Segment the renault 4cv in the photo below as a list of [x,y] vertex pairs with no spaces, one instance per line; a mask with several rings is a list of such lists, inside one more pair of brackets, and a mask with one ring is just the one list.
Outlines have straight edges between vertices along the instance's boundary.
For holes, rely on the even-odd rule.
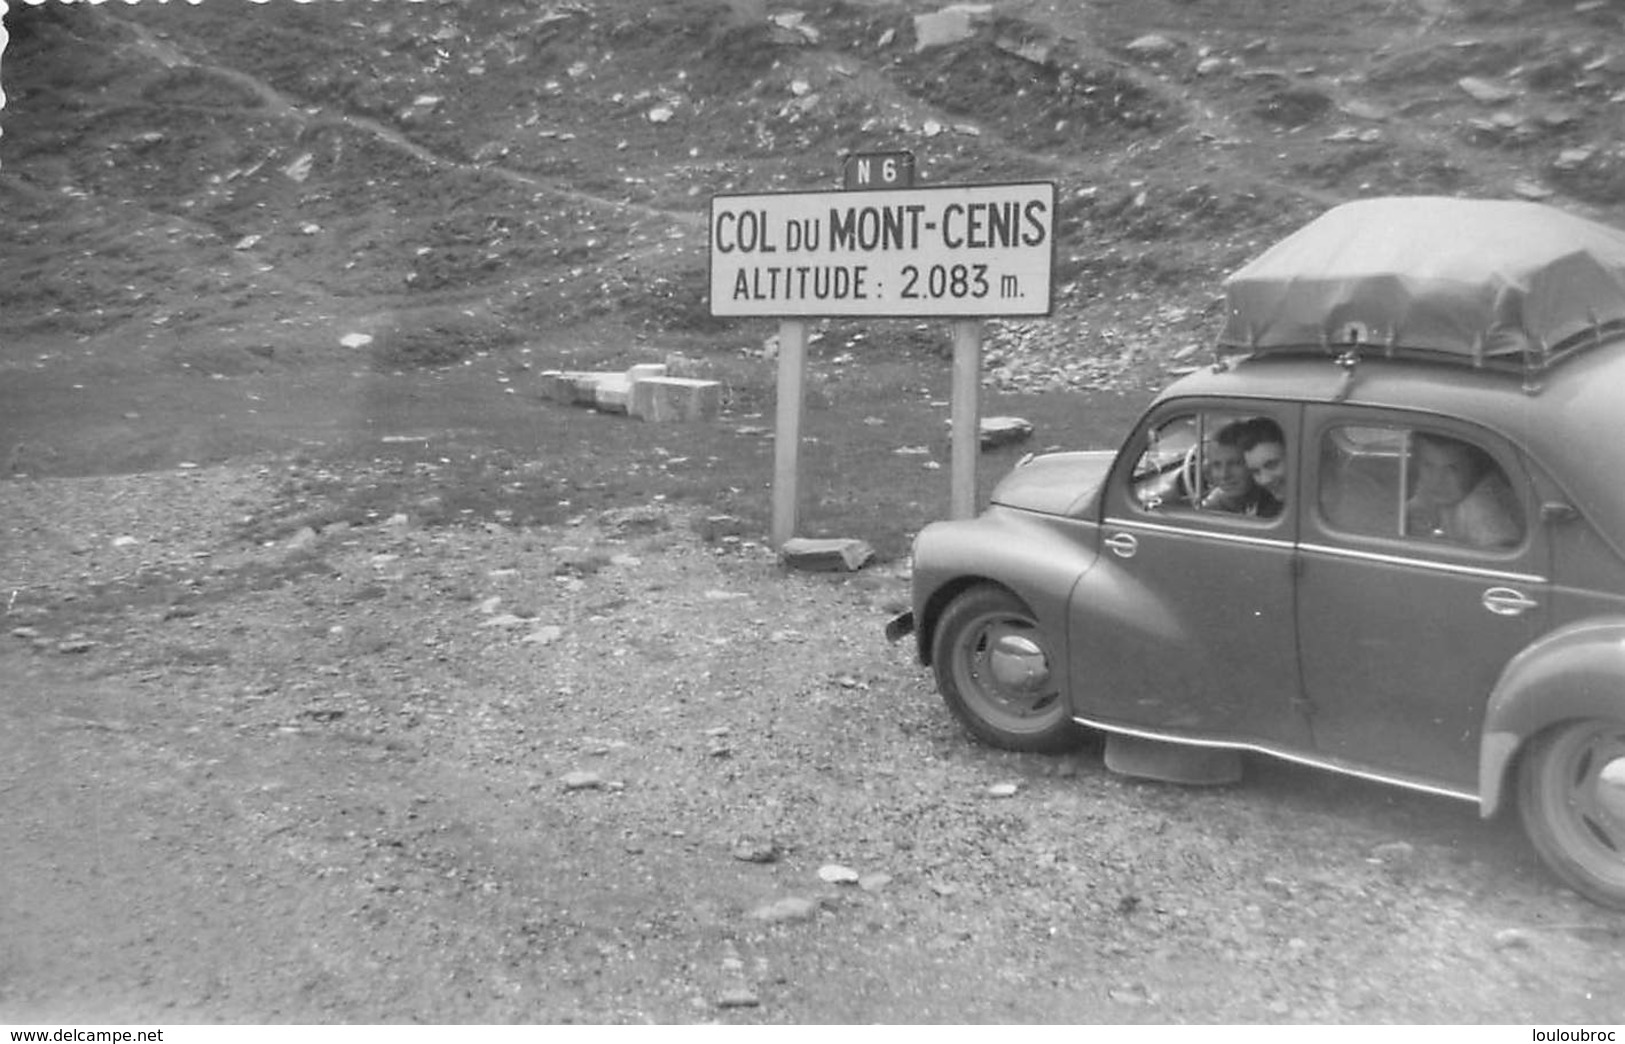
[[1089,731],[1104,732],[1106,766],[1132,774],[1197,783],[1239,778],[1242,753],[1260,754],[1476,803],[1486,818],[1515,805],[1534,848],[1558,878],[1594,902],[1625,910],[1625,233],[1545,204],[1407,196],[1334,206],[1225,280],[1226,314],[1212,360],[1157,394],[1117,452],[1055,452],[1026,459],[997,485],[979,517],[928,524],[913,543],[912,608],[887,627],[894,640],[910,633],[948,708],[980,740],[1016,751],[1058,751]]

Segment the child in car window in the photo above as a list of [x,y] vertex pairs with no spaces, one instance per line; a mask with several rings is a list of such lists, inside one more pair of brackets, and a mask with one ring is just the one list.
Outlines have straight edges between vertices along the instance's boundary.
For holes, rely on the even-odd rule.
[[1200,501],[1203,509],[1270,518],[1280,510],[1280,504],[1271,494],[1255,483],[1247,466],[1242,441],[1249,421],[1236,420],[1226,424],[1217,431],[1208,449],[1207,460],[1208,478],[1212,488]]

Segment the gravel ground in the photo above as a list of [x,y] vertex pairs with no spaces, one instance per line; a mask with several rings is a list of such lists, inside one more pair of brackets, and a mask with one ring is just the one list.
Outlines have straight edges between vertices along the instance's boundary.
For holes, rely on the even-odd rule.
[[1134,783],[1107,774],[1093,748],[1065,757],[1018,756],[977,747],[955,728],[906,648],[886,645],[880,627],[907,587],[901,569],[839,576],[788,573],[749,543],[705,544],[660,504],[551,529],[517,529],[490,522],[426,529],[409,514],[253,543],[240,536],[280,504],[303,465],[269,459],[245,466],[0,484],[7,628],[0,650],[0,831],[17,843],[0,868],[0,1021],[859,1022],[1621,1022],[1622,917],[1592,908],[1546,878],[1511,823],[1481,824],[1470,807],[1256,763],[1243,786],[1205,791]]

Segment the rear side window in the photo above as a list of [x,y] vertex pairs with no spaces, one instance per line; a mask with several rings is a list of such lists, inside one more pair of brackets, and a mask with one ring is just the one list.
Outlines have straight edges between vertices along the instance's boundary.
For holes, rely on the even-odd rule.
[[1398,426],[1345,426],[1330,428],[1321,438],[1316,504],[1323,520],[1331,528],[1359,534],[1484,549],[1509,549],[1524,542],[1525,508],[1505,470],[1483,446],[1453,434]]

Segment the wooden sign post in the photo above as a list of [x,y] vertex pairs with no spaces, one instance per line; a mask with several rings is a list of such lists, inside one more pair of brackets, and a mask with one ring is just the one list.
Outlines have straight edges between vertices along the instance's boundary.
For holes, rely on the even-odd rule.
[[774,456],[774,478],[770,538],[775,549],[781,547],[795,535],[798,526],[799,506],[799,455],[804,407],[804,389],[806,365],[806,323],[802,320],[785,320],[780,323],[777,378]]
[[960,320],[953,323],[953,365],[951,395],[951,464],[950,519],[974,518],[976,511],[976,466],[980,450],[980,414],[979,393],[982,352],[982,326],[980,320]]

